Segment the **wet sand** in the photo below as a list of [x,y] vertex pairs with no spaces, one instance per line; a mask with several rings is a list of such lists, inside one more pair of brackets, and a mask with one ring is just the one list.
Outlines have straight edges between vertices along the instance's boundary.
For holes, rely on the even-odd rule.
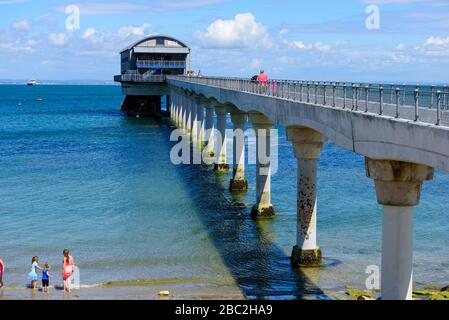
[[[112,285],[102,285],[74,290],[69,294],[64,293],[62,289],[58,287],[50,289],[50,293],[44,293],[41,289],[33,290],[26,288],[11,288],[5,287],[0,290],[0,300],[244,300],[245,298],[241,291],[237,288],[230,286],[223,286],[199,285],[196,283],[145,285],[128,285],[119,283]],[[171,296],[165,297],[159,296],[160,291],[169,291]]]

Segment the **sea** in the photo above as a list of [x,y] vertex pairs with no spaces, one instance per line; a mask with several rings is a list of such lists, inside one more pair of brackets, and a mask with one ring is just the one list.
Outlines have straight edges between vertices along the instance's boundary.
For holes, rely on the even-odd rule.
[[[296,238],[296,178],[297,162],[283,128],[279,127],[279,140],[277,145],[278,169],[272,178],[272,202],[278,216],[271,221],[253,221],[249,215],[255,200],[255,165],[248,165],[247,173],[250,189],[247,193],[231,194],[228,190],[231,174],[217,175],[210,167],[202,165],[174,165],[170,160],[170,152],[175,143],[170,140],[170,134],[175,129],[168,119],[129,118],[120,112],[122,94],[120,86],[96,85],[0,85],[0,257],[6,264],[5,287],[20,293],[25,290],[33,256],[38,256],[41,265],[47,262],[52,266],[54,284],[61,283],[60,277],[63,249],[69,248],[79,269],[81,290],[104,287],[106,291],[117,288],[118,298],[129,298],[126,287],[141,286],[151,291],[152,286],[169,286],[172,293],[195,298],[215,296],[226,298],[235,292],[248,299],[330,299],[350,288],[365,288],[371,274],[366,272],[381,266],[381,209],[376,200],[374,182],[366,177],[363,157],[326,142],[318,171],[318,243],[324,255],[323,268],[297,270],[290,267],[290,254]],[[436,171],[435,179],[424,184],[421,201],[414,214],[414,286],[444,286],[449,284],[449,174]],[[101,298],[102,290],[96,290],[97,298]]]

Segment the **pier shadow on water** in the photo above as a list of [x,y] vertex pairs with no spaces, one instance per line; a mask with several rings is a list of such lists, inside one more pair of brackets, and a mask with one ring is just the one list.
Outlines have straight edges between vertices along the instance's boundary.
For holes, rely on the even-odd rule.
[[[183,165],[176,168],[181,176],[202,222],[207,229],[215,247],[221,256],[224,263],[245,296],[249,299],[327,299],[322,290],[312,281],[308,275],[313,274],[319,275],[319,269],[309,269],[306,275],[302,270],[291,268],[290,258],[274,241],[276,237],[273,221],[253,221],[250,216],[251,207],[244,203],[248,201],[246,194],[231,194],[226,188],[229,182],[229,175],[223,174],[216,174],[211,167],[200,165]],[[174,144],[169,141],[170,129],[164,119],[161,125],[162,129],[167,131],[167,143],[170,147]]]

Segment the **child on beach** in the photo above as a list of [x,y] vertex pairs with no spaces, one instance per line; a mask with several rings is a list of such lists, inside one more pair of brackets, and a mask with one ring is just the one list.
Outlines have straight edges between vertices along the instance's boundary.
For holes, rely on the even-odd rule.
[[38,277],[37,270],[42,270],[42,268],[40,268],[38,264],[39,258],[36,256],[35,255],[32,259],[32,264],[30,273],[28,274],[28,278],[30,282],[31,280],[31,288],[34,289],[32,290],[37,289],[37,283]]
[[70,284],[71,280],[71,277],[74,271],[74,261],[73,257],[69,254],[69,250],[68,249],[64,249],[63,254],[63,268],[62,272],[63,284],[64,291],[71,292]]
[[5,270],[5,266],[3,261],[0,258],[0,287],[1,289],[4,285],[3,280],[3,275]]
[[49,293],[49,278],[53,276],[49,273],[49,271],[51,268],[52,267],[48,264],[50,263],[45,263],[44,268],[42,271],[42,284],[43,292],[45,293]]

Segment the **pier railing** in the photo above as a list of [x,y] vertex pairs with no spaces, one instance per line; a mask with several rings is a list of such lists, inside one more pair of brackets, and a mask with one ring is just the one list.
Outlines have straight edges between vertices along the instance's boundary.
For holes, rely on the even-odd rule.
[[174,61],[154,60],[137,60],[136,64],[138,68],[182,68],[182,69],[186,67],[186,62],[184,61]]
[[114,77],[114,81],[119,82],[138,82],[147,83],[145,82],[152,83],[163,83],[167,80],[165,75],[153,75],[149,76],[137,74],[122,74],[124,75],[119,75]]
[[[177,80],[214,87],[250,93],[318,105],[366,112],[414,121],[432,122],[437,125],[442,125],[442,115],[445,123],[449,123],[449,86],[413,86],[409,85],[354,83],[307,81],[273,80],[265,82],[259,82],[246,79],[234,78],[200,77],[168,76],[167,80]],[[429,119],[429,109],[434,111],[430,114],[433,119]],[[421,113],[425,113],[425,119],[421,119]]]

